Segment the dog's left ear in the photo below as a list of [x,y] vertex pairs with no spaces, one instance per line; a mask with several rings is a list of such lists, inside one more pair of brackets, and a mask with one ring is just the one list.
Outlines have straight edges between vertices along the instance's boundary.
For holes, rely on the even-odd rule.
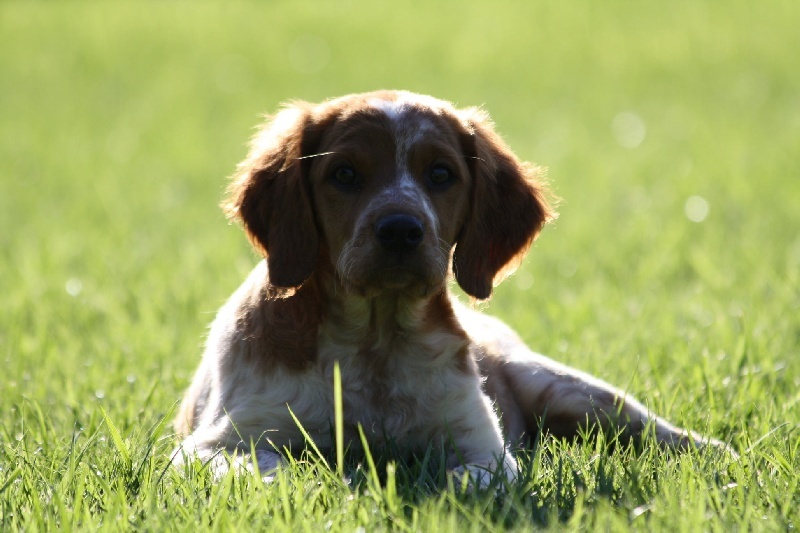
[[541,169],[519,160],[495,131],[487,115],[478,109],[469,109],[462,112],[462,119],[467,129],[463,139],[464,148],[473,180],[469,215],[458,237],[453,260],[454,273],[458,283],[466,293],[479,300],[488,299],[491,295],[493,286],[516,268],[544,224],[555,216],[547,198],[547,192],[542,180]]
[[241,220],[252,245],[267,258],[269,282],[274,289],[297,289],[312,275],[316,267],[319,250],[319,239],[310,199],[310,186],[305,176],[306,166],[302,157],[310,142],[315,128],[311,121],[311,104],[301,103],[290,104],[269,120],[252,141],[250,151],[232,178],[228,191],[229,195],[223,206],[229,217]]

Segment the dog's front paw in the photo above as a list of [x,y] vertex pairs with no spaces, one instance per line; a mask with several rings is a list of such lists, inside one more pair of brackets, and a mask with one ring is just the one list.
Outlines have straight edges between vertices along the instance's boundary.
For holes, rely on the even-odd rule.
[[464,465],[459,465],[451,470],[452,476],[457,487],[466,487],[467,492],[489,489],[493,487],[499,491],[505,488],[505,482],[511,482],[516,479],[517,471],[517,465],[515,460],[510,455],[506,454],[501,461],[491,461],[484,463],[471,463]]
[[282,457],[278,453],[264,450],[256,450],[255,455],[255,460],[249,463],[247,468],[252,471],[254,467],[253,464],[257,464],[259,473],[264,482],[272,482],[275,478],[278,469],[283,465],[284,461]]
[[181,466],[188,461],[196,459],[202,462],[204,467],[208,469],[215,480],[219,482],[231,469],[237,474],[245,472],[253,473],[258,472],[264,482],[270,482],[274,480],[276,472],[282,465],[284,461],[280,454],[266,450],[256,450],[254,455],[237,450],[230,454],[225,450],[206,447],[198,447],[190,443],[184,442],[172,453],[172,466]]
[[494,474],[486,467],[474,465],[458,466],[452,470],[453,481],[456,487],[465,487],[466,492],[472,492],[476,489],[481,490],[489,489]]

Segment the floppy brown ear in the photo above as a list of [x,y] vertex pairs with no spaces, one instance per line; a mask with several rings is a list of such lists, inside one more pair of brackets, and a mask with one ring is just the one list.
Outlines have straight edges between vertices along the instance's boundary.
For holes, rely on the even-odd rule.
[[297,288],[310,277],[316,267],[319,248],[319,239],[310,199],[310,186],[304,176],[303,149],[309,143],[305,132],[310,129],[308,104],[297,103],[283,109],[266,124],[252,141],[248,156],[239,166],[228,188],[229,197],[223,205],[229,217],[240,219],[253,246],[266,257],[270,285],[277,288]]
[[468,133],[465,138],[465,148],[473,180],[470,212],[457,240],[453,261],[456,280],[466,293],[480,300],[490,297],[494,285],[515,269],[546,221],[555,216],[547,200],[540,169],[517,158],[494,130],[487,116],[479,110],[467,110]]

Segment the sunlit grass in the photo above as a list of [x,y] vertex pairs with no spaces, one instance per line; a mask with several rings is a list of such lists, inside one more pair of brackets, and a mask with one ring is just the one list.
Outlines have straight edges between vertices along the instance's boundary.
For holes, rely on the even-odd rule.
[[[756,6],[736,0],[654,4],[513,2],[412,4],[408,9],[379,2],[315,3],[179,2],[51,3],[0,3],[0,351],[3,367],[0,391],[0,522],[3,530],[92,529],[460,530],[524,530],[540,526],[612,530],[784,530],[797,526],[800,387],[800,99],[798,8],[787,0]],[[737,461],[704,452],[669,458],[656,449],[607,451],[599,444],[545,442],[533,452],[521,455],[521,478],[502,493],[465,493],[436,466],[439,450],[411,461],[377,451],[366,457],[300,457],[267,485],[247,475],[215,481],[200,464],[168,469],[172,413],[198,361],[206,325],[256,261],[239,229],[226,223],[216,204],[260,115],[295,97],[312,100],[381,87],[409,88],[468,105],[484,104],[517,154],[547,166],[562,216],[546,229],[521,270],[500,287],[487,309],[510,323],[536,349],[626,388],[668,419],[731,442],[743,456]]]

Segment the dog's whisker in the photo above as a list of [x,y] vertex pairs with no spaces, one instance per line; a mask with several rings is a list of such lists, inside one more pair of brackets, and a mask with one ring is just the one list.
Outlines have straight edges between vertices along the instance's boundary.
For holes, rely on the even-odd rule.
[[337,153],[338,152],[322,152],[320,153],[314,154],[298,157],[294,159],[297,160],[303,160],[318,157],[329,155],[333,155]]

